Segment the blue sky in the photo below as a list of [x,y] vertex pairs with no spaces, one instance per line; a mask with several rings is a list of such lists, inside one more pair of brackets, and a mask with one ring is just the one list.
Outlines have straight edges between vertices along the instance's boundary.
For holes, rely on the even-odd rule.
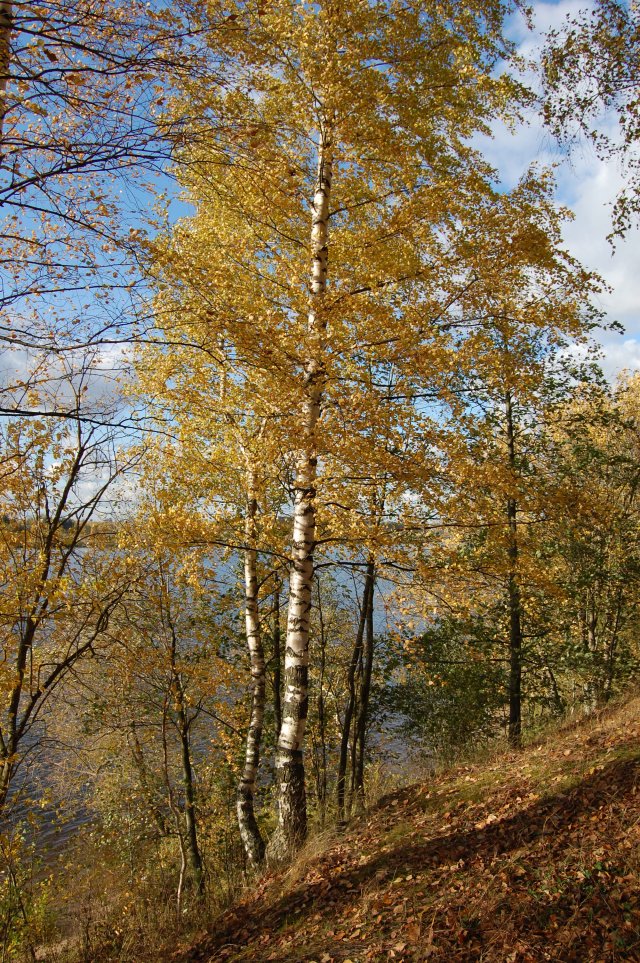
[[[615,253],[607,239],[611,226],[611,207],[624,182],[624,176],[617,161],[604,162],[597,157],[592,146],[586,143],[567,156],[546,131],[535,111],[531,111],[523,125],[514,134],[498,123],[494,126],[494,138],[481,141],[482,152],[497,170],[506,189],[513,187],[532,163],[555,167],[558,203],[570,208],[575,218],[566,224],[563,237],[569,250],[586,268],[597,271],[611,289],[600,296],[598,305],[610,321],[619,321],[626,333],[601,332],[599,339],[605,354],[600,363],[611,380],[625,368],[640,370],[640,240],[638,229],[632,230],[624,241],[617,240]],[[533,31],[520,13],[510,18],[508,33],[525,59],[538,64],[546,31],[562,26],[568,16],[572,17],[594,5],[590,0],[559,0],[559,2],[533,2]],[[169,210],[171,220],[188,213],[190,209],[176,199]],[[539,84],[535,68],[525,72],[524,80],[534,88]],[[603,128],[611,127],[611,118],[602,117]]]
[[[544,128],[535,112],[531,112],[527,124],[520,125],[514,134],[496,123],[493,139],[483,140],[481,147],[490,162],[498,169],[505,189],[514,186],[532,162],[556,166],[557,200],[573,210],[576,218],[565,227],[565,241],[570,251],[588,268],[596,270],[610,286],[611,291],[601,296],[599,305],[607,314],[609,319],[621,322],[626,330],[625,336],[604,331],[601,337],[605,354],[603,365],[609,377],[626,367],[640,370],[640,251],[638,230],[633,230],[624,242],[618,242],[615,254],[606,238],[610,228],[611,205],[623,182],[623,175],[615,161],[601,162],[590,145],[575,151],[570,158],[564,156]],[[560,26],[568,15],[575,15],[589,6],[590,0],[559,0],[559,2],[538,2],[534,4],[534,30],[530,32],[521,15],[513,15],[508,28],[523,57],[538,62],[544,34],[548,29]],[[117,369],[121,364],[122,347],[113,346],[102,351],[102,377],[95,379],[99,394],[103,393],[112,367]],[[0,374],[4,369],[13,377],[28,365],[25,352],[11,352],[11,359],[0,359]],[[170,219],[174,220],[188,211],[187,206],[175,199],[177,189],[162,177],[156,186],[167,189],[175,197],[170,209]],[[136,201],[143,205],[135,190],[127,190],[125,194],[132,206],[131,214],[134,221]],[[536,72],[532,69],[524,78],[533,86],[536,82]]]
[[[626,330],[624,335],[604,331],[600,338],[604,352],[603,367],[610,378],[625,368],[640,370],[640,249],[638,229],[631,231],[624,242],[617,241],[615,253],[606,238],[611,226],[611,205],[624,182],[623,174],[615,160],[606,163],[598,159],[592,147],[586,144],[566,157],[546,132],[537,116],[532,111],[527,125],[520,126],[514,134],[496,124],[493,140],[483,142],[482,148],[489,161],[498,169],[506,188],[512,187],[533,161],[543,165],[556,165],[557,200],[574,211],[574,220],[566,225],[564,236],[567,247],[587,268],[596,270],[613,290],[600,296],[599,307],[606,312],[608,319],[620,321]],[[534,32],[529,30],[519,14],[510,21],[510,34],[521,54],[530,60],[538,61],[544,32],[561,25],[567,16],[589,8],[588,0],[561,0],[557,3],[534,3]],[[526,73],[526,79],[534,86],[535,74]],[[601,123],[606,127],[612,122],[605,115]]]

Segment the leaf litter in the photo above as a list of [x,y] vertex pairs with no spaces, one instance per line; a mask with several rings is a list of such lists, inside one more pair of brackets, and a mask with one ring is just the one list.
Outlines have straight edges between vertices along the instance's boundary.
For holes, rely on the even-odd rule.
[[507,752],[489,765],[463,766],[434,776],[428,783],[409,786],[380,801],[370,812],[352,823],[343,837],[305,864],[301,876],[292,883],[285,873],[269,873],[218,921],[215,931],[196,944],[173,953],[174,963],[267,963],[369,963],[373,961],[499,961],[503,963],[640,961],[640,698],[552,734],[548,741],[518,752]]

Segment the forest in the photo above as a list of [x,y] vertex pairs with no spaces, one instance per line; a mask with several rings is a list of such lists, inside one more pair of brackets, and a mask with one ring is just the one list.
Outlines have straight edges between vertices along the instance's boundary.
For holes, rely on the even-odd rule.
[[601,344],[623,328],[602,306],[607,283],[566,245],[571,209],[559,200],[555,167],[532,161],[513,187],[487,155],[498,125],[517,132],[535,120],[560,159],[585,151],[621,172],[621,187],[607,213],[610,249],[624,245],[639,227],[640,25],[636,0],[601,0],[568,7],[530,62],[513,36],[513,23],[533,31],[535,10],[504,0],[0,0],[0,634],[0,961],[140,961],[158,933],[179,936],[201,930],[269,868],[293,864],[303,849],[346,827],[382,796],[450,764],[504,746],[517,753],[550,727],[592,715],[636,686],[640,671],[640,374],[633,366],[611,378],[603,373]]

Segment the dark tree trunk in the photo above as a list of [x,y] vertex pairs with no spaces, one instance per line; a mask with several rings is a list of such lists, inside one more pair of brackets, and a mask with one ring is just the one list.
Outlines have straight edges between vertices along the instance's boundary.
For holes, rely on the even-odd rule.
[[190,868],[195,892],[201,897],[204,893],[204,882],[203,865],[198,840],[195,807],[195,792],[193,772],[190,750],[189,727],[180,684],[179,713],[182,773],[185,798],[185,813],[186,845]]
[[[522,727],[522,642],[521,597],[517,576],[518,568],[517,509],[516,498],[509,498],[507,502],[507,510],[509,542],[508,553],[509,559],[508,596],[509,620],[509,647],[510,651],[509,670],[509,714],[508,733],[509,743],[514,747],[519,747],[521,743]],[[515,479],[516,458],[512,400],[510,392],[505,395],[508,456],[512,479]]]
[[623,615],[624,601],[623,590],[619,586],[616,593],[615,608],[606,655],[606,674],[603,692],[603,698],[605,702],[610,700],[613,693],[615,674],[616,651],[617,651],[620,627]]
[[195,790],[190,748],[190,722],[187,711],[182,679],[177,666],[177,638],[170,614],[167,608],[167,618],[171,634],[171,668],[173,679],[172,687],[176,708],[178,734],[180,742],[182,777],[185,802],[184,817],[185,832],[183,845],[190,868],[194,891],[201,898],[204,894],[204,883],[203,864],[198,841],[195,805]]
[[370,580],[365,579],[359,622],[353,649],[348,670],[347,682],[348,686],[348,695],[342,729],[336,789],[337,815],[340,822],[344,821],[345,811],[345,797],[346,777],[349,754],[349,745],[356,700],[356,677],[357,669],[362,657],[363,643],[368,607],[368,597],[370,590]]
[[362,673],[358,707],[355,740],[357,748],[355,763],[354,785],[356,805],[360,809],[364,809],[364,770],[366,743],[374,649],[373,616],[374,610],[375,564],[371,559],[367,566],[366,577],[368,590],[365,617],[366,623],[362,656]]
[[131,750],[132,759],[137,771],[141,787],[147,799],[151,815],[161,836],[168,836],[169,830],[166,818],[158,804],[152,781],[145,760],[143,750],[136,731],[136,723],[133,719],[130,724],[130,731],[131,741],[127,740]]
[[[509,597],[510,639],[509,703],[509,741],[512,746],[517,747],[521,744],[522,722],[522,636],[520,612],[520,594],[515,575],[511,573],[509,577],[508,593]],[[517,551],[517,545],[513,550],[512,558],[516,557]]]
[[326,816],[327,794],[327,756],[326,733],[326,718],[324,696],[324,687],[326,660],[326,637],[321,595],[320,578],[316,577],[318,610],[320,627],[320,659],[318,685],[317,711],[318,717],[319,755],[318,764],[317,793],[322,825],[324,826]]

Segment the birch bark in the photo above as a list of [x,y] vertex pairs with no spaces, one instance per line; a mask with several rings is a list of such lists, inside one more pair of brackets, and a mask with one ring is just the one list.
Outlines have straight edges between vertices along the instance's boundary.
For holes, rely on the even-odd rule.
[[250,465],[247,471],[247,504],[245,520],[245,534],[246,544],[244,552],[245,606],[246,635],[250,661],[250,667],[253,687],[250,720],[247,735],[244,767],[238,789],[237,802],[237,813],[240,833],[247,857],[253,868],[257,868],[262,862],[265,854],[265,844],[256,819],[254,804],[264,719],[266,684],[266,669],[263,644],[259,617],[256,536],[255,530],[257,509],[256,482],[254,469]]
[[277,747],[282,720],[281,685],[281,664],[282,660],[281,645],[280,604],[281,583],[279,578],[276,574],[275,581],[273,616],[272,641],[273,650],[272,654],[273,666],[273,696],[275,737],[274,741]]
[[320,133],[316,182],[314,194],[311,239],[312,262],[307,330],[308,357],[305,365],[303,393],[300,415],[302,444],[296,463],[295,492],[289,601],[284,662],[284,699],[282,721],[276,756],[276,782],[278,789],[278,826],[270,845],[270,855],[279,859],[299,847],[306,837],[307,825],[303,744],[308,708],[309,630],[314,561],[316,514],[317,424],[320,417],[325,386],[324,345],[327,323],[323,303],[327,285],[328,223],[332,181],[333,143],[332,125],[328,124]]

